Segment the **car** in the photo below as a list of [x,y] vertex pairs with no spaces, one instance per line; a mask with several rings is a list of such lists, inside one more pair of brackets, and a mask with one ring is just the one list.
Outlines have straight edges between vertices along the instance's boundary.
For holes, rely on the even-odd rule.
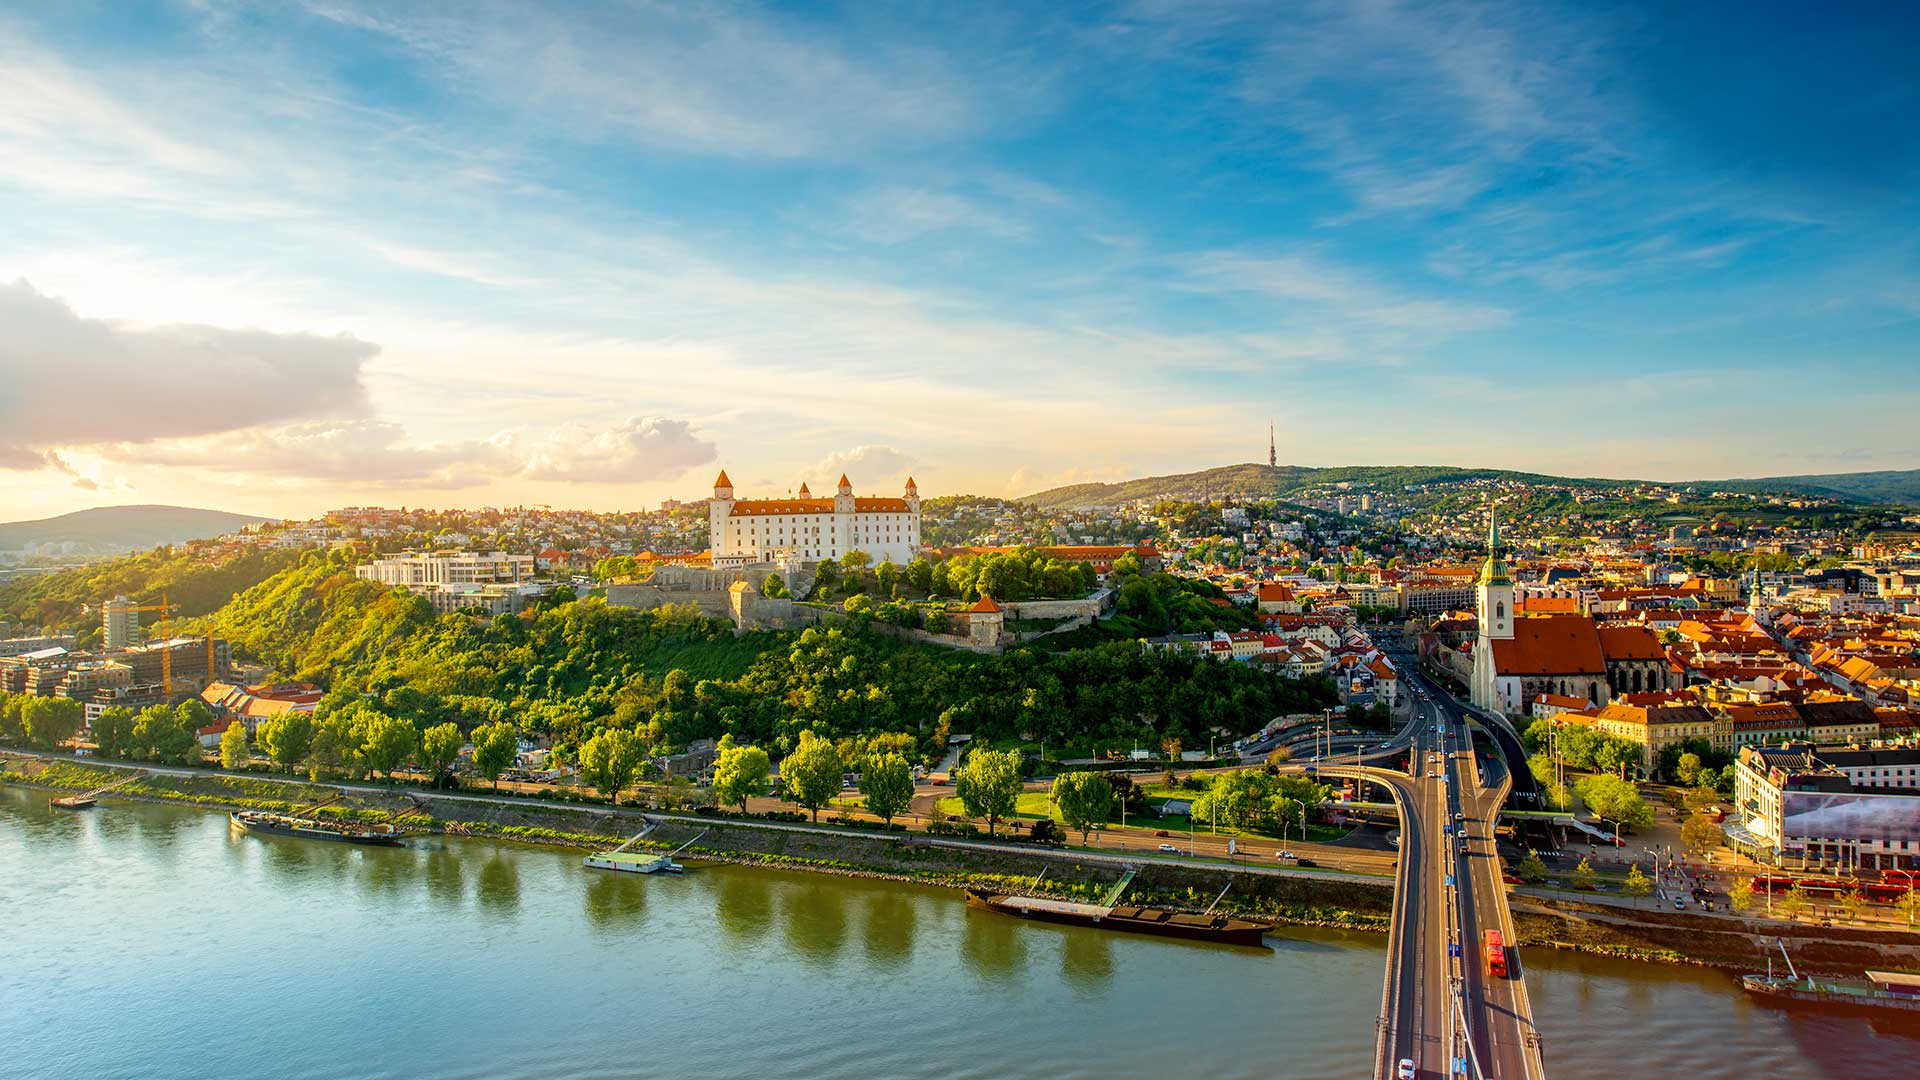
[[1468,840],[1462,836],[1459,847],[1459,853],[1464,856],[1470,854],[1470,850]]
[[1296,865],[1300,867],[1313,868],[1318,866],[1317,862],[1311,858],[1301,857],[1296,859]]
[[1513,874],[1503,872],[1501,876],[1502,882],[1508,885],[1518,885],[1523,884],[1522,880]]
[[1179,850],[1176,845],[1169,843],[1163,843],[1158,846],[1159,851],[1169,853],[1177,853]]
[[1674,908],[1677,910],[1684,910],[1686,906],[1684,898],[1679,897],[1675,897],[1673,903]]
[[1463,812],[1457,810],[1454,814],[1454,819],[1456,822],[1460,822],[1464,821],[1464,816]]
[[1448,949],[1448,955],[1451,957],[1457,957],[1461,956],[1459,942],[1450,942]]
[[1165,830],[1158,830],[1155,834],[1156,837],[1168,837],[1171,835],[1169,831]]
[[1289,851],[1282,850],[1276,853],[1276,858],[1284,860],[1292,860],[1296,859],[1296,855]]
[[1396,1076],[1397,1080],[1415,1080],[1416,1076],[1415,1066],[1412,1059],[1403,1058],[1398,1061]]

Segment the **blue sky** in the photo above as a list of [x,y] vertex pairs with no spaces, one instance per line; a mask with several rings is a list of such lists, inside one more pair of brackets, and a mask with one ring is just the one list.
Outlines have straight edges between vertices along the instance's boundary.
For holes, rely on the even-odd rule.
[[1270,418],[1285,462],[1446,463],[1672,479],[1920,466],[1920,138],[1915,16],[1894,6],[1334,4],[849,5],[229,3],[70,3],[0,15],[0,454],[0,516],[23,517],[118,501],[162,501],[302,516],[337,504],[638,506],[700,494],[721,465],[749,495],[850,473],[862,490],[890,492],[910,470],[928,493],[1022,494],[1042,487],[1260,459]]

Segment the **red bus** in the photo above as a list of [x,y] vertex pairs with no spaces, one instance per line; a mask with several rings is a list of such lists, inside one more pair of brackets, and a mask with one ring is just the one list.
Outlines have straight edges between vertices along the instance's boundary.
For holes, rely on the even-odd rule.
[[1506,949],[1500,934],[1497,930],[1489,930],[1485,934],[1485,953],[1488,977],[1503,978],[1507,975]]

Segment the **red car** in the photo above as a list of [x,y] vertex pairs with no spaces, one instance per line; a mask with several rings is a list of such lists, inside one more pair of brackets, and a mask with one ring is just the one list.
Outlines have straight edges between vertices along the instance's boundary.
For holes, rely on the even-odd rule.
[[1169,837],[1170,833],[1166,830],[1160,830],[1155,833],[1156,837]]

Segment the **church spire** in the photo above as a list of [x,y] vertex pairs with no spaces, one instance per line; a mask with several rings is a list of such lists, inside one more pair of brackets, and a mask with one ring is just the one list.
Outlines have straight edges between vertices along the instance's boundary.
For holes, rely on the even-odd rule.
[[1511,584],[1502,555],[1497,519],[1497,501],[1489,505],[1488,541],[1488,556],[1482,567],[1480,578],[1481,584],[1493,584],[1506,585]]

